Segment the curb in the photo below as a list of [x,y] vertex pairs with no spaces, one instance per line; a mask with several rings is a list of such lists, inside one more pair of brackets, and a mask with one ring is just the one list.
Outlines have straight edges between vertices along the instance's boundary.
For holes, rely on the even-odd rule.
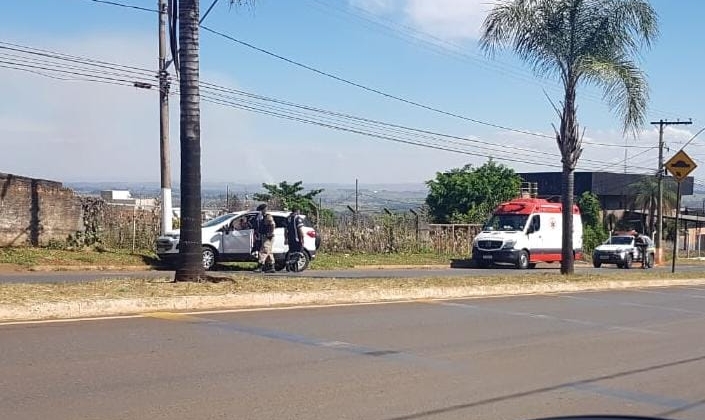
[[46,265],[39,266],[28,267],[25,271],[36,272],[44,272],[67,271],[155,271],[159,271],[151,266],[146,265],[134,266],[129,266],[119,265],[115,266],[111,265],[99,266],[90,266],[70,265],[66,266]]
[[250,293],[241,295],[231,294],[215,296],[186,296],[167,298],[106,299],[63,302],[49,302],[32,305],[0,305],[0,324],[22,321],[57,319],[69,319],[123,315],[141,316],[146,313],[162,311],[194,311],[251,309],[251,310],[300,306],[411,302],[489,297],[563,293],[603,290],[621,290],[635,288],[646,288],[693,285],[705,285],[705,278],[700,279],[598,281],[575,283],[550,283],[523,285],[517,284],[505,284],[484,286],[448,287],[438,287],[403,289],[371,290],[367,289],[356,291],[338,290],[293,293],[287,292]]
[[450,268],[450,264],[436,264],[416,265],[409,264],[405,265],[356,265],[352,267],[352,269],[359,270],[376,270],[399,269],[437,269]]

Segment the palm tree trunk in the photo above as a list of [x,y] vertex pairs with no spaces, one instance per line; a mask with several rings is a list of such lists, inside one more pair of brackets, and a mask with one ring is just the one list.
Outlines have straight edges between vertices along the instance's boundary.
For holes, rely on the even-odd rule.
[[561,196],[562,210],[562,239],[561,262],[561,274],[574,274],[573,216],[574,188],[574,171],[581,153],[582,152],[576,117],[575,98],[575,93],[577,82],[570,73],[566,76],[565,93],[560,130],[557,136],[557,141],[561,152],[563,165],[562,178],[562,192]]
[[201,231],[201,172],[199,84],[199,0],[180,0],[179,4],[180,114],[181,178],[181,203],[180,263],[175,274],[175,281],[198,281],[203,277]]

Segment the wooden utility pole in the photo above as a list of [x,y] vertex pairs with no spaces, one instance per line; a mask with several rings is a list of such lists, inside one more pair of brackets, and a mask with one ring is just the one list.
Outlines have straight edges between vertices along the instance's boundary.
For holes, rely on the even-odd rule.
[[663,137],[665,125],[687,125],[692,124],[692,121],[668,121],[663,119],[656,122],[651,122],[652,125],[659,125],[659,158],[657,174],[658,180],[658,197],[657,201],[658,213],[657,225],[656,248],[656,264],[663,264],[663,247],[662,243],[663,229],[663,188],[664,166],[664,159],[663,155],[664,141]]
[[166,36],[167,0],[158,0],[159,44],[159,69],[158,73],[159,85],[160,119],[160,160],[161,182],[161,191],[162,235],[172,230],[172,204],[171,181],[170,153],[169,142],[169,85],[166,56],[167,43]]

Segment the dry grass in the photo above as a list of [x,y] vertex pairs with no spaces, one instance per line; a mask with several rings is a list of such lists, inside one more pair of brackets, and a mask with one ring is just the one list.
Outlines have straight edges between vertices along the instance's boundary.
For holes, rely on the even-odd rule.
[[279,292],[287,293],[336,291],[395,290],[454,287],[477,287],[501,285],[524,285],[578,283],[601,281],[612,281],[670,279],[696,279],[705,278],[705,270],[671,274],[662,272],[634,270],[628,272],[589,274],[566,276],[554,273],[532,273],[521,276],[487,275],[482,276],[406,278],[392,279],[369,278],[365,279],[322,279],[279,277],[268,277],[239,274],[226,277],[227,281],[215,283],[174,283],[168,278],[144,280],[135,279],[105,280],[73,283],[27,284],[0,284],[0,304],[11,304],[28,306],[51,302],[86,301],[102,299],[163,298],[185,296],[216,296],[228,294],[237,294]]

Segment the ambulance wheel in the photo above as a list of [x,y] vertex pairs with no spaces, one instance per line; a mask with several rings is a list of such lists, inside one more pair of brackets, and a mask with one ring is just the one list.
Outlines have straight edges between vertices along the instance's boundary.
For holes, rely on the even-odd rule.
[[524,250],[520,251],[520,252],[516,262],[515,265],[517,269],[525,269],[529,268],[529,255],[527,251]]

